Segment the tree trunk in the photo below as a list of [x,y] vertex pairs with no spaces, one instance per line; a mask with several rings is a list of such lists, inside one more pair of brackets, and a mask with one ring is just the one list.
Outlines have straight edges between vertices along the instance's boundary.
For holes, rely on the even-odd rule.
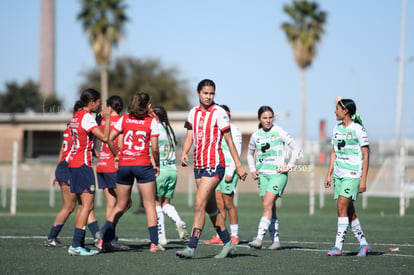
[[306,139],[307,141],[306,124],[306,72],[304,68],[302,68],[301,71],[301,113],[302,117],[301,128],[301,143],[302,151],[305,157],[306,157]]
[[101,67],[101,102],[102,106],[106,106],[106,101],[108,98],[108,73],[107,66],[103,65]]

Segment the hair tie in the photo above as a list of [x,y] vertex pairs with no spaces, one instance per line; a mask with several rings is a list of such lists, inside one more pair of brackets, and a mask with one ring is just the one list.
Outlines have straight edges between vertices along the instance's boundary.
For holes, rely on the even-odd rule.
[[363,125],[363,124],[360,116],[356,111],[355,114],[351,116],[351,118],[353,121],[359,123],[362,127]]

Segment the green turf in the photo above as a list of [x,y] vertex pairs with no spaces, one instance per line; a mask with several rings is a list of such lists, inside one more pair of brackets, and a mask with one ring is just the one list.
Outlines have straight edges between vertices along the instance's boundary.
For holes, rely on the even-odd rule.
[[[59,209],[59,202],[54,209],[48,206],[48,191],[18,191],[17,216],[9,216],[10,206],[0,209],[0,274],[67,274],[71,273],[106,274],[266,274],[283,274],[412,274],[414,269],[414,208],[408,208],[405,217],[398,217],[398,199],[370,198],[368,208],[362,209],[360,199],[356,204],[357,212],[368,240],[373,248],[373,252],[366,258],[355,257],[358,245],[349,230],[344,247],[344,257],[328,257],[325,252],[333,246],[336,230],[336,215],[335,204],[330,196],[326,196],[326,205],[322,210],[317,207],[314,216],[309,216],[308,195],[285,194],[278,211],[282,249],[278,251],[248,249],[247,242],[256,235],[257,224],[261,215],[260,198],[255,194],[240,194],[238,199],[240,244],[234,257],[219,260],[212,258],[222,247],[215,245],[203,245],[202,241],[210,238],[215,233],[208,219],[194,260],[184,260],[176,258],[175,251],[183,248],[184,244],[177,240],[177,234],[172,223],[166,218],[167,238],[173,239],[166,247],[166,252],[150,253],[148,249],[148,232],[144,215],[132,214],[137,208],[138,195],[134,194],[134,206],[121,220],[117,228],[117,234],[123,243],[131,246],[131,251],[102,254],[92,257],[70,257],[65,248],[45,248],[42,243],[51,226],[55,215]],[[187,223],[191,228],[192,216],[192,209],[187,206],[187,198],[185,194],[177,194],[173,202]],[[66,244],[70,244],[75,217],[71,215],[60,235],[60,239]],[[97,207],[96,212],[101,226],[104,221],[104,207]],[[86,243],[92,246],[92,240],[88,231]],[[270,245],[270,238],[266,235],[264,246]],[[400,251],[390,252],[389,248],[396,248]]]

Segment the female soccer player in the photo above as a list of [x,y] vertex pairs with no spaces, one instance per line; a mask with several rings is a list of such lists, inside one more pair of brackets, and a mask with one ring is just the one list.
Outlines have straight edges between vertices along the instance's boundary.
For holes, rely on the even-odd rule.
[[158,142],[160,157],[160,173],[156,180],[157,191],[156,194],[156,207],[158,219],[158,229],[159,243],[162,245],[168,244],[167,243],[164,219],[164,214],[171,219],[171,220],[175,225],[179,234],[179,238],[182,240],[188,239],[188,235],[185,222],[181,218],[176,209],[171,203],[174,194],[177,181],[177,170],[175,162],[176,158],[176,149],[177,141],[173,130],[169,122],[167,113],[164,107],[160,106],[152,106],[152,113],[157,120],[158,124],[159,134]]
[[93,89],[89,88],[82,92],[80,98],[75,104],[75,112],[69,124],[73,143],[68,163],[71,175],[71,192],[76,194],[78,202],[78,209],[75,220],[75,228],[72,243],[68,250],[69,255],[91,256],[100,252],[96,250],[91,250],[84,245],[85,233],[85,228],[89,215],[94,208],[95,180],[95,176],[91,164],[92,156],[93,140],[94,136],[103,142],[107,142],[110,128],[110,107],[102,107],[102,116],[107,124],[102,132],[90,112],[97,112],[101,104],[100,93]]
[[[225,221],[227,212],[228,214],[232,241],[236,246],[239,242],[238,235],[238,214],[236,206],[234,204],[234,197],[238,179],[235,169],[236,168],[228,147],[224,139],[222,139],[221,145],[225,159],[226,166],[225,171],[225,175],[217,187],[215,193],[218,209],[223,216]],[[231,123],[231,135],[239,156],[240,156],[242,148],[242,132],[237,126]],[[222,241],[216,233],[211,240],[204,241],[204,244],[222,244]],[[230,108],[226,105],[219,105],[225,110],[231,120]]]
[[197,189],[195,197],[194,216],[192,231],[187,247],[183,250],[175,252],[179,258],[194,258],[195,251],[205,222],[205,212],[207,212],[218,234],[224,245],[220,253],[214,258],[224,258],[233,253],[236,249],[225,226],[224,217],[218,212],[215,194],[215,189],[223,177],[225,169],[225,163],[224,156],[221,149],[221,140],[224,136],[235,164],[238,176],[245,181],[247,174],[242,166],[231,136],[229,118],[224,109],[214,103],[215,89],[215,83],[211,80],[205,79],[198,83],[197,92],[199,97],[200,105],[192,108],[189,113],[185,126],[187,129],[187,134],[184,142],[181,163],[182,166],[188,166],[188,153],[194,142],[194,172],[196,181]]
[[[300,151],[299,147],[288,133],[278,126],[274,125],[274,113],[271,107],[267,106],[261,106],[258,111],[259,129],[251,136],[248,147],[247,160],[251,174],[254,180],[258,180],[259,188],[259,194],[262,199],[262,216],[258,226],[257,237],[252,241],[248,243],[249,246],[257,249],[261,249],[264,236],[268,229],[271,235],[272,244],[267,249],[280,249],[279,234],[279,226],[276,211],[275,201],[282,196],[287,183],[288,175],[288,171],[294,166]],[[288,164],[285,164],[285,145],[288,145],[292,151]]]
[[[157,215],[155,205],[155,179],[159,172],[158,128],[156,119],[148,115],[151,106],[150,97],[147,93],[136,93],[129,104],[128,113],[120,118],[111,132],[109,139],[108,144],[112,152],[119,160],[116,191],[117,197],[115,206],[108,216],[102,229],[103,251],[108,252],[114,249],[110,242],[115,237],[114,233],[114,229],[119,220],[131,203],[131,192],[135,178],[140,192],[141,192],[145,208],[150,239],[150,251],[153,252],[166,250],[158,243],[157,220]],[[114,141],[121,133],[123,136],[123,145],[118,155]],[[153,166],[150,155],[150,142],[151,144],[151,150],[154,166]]]
[[[118,168],[118,164],[107,143],[101,143],[101,147],[99,151],[99,155],[96,170],[97,175],[98,187],[103,190],[106,202],[106,219],[114,207],[116,202],[116,176]],[[111,107],[110,130],[114,129],[115,124],[121,117],[121,113],[123,109],[123,100],[118,96],[115,95],[108,98],[106,104],[107,106]],[[124,250],[129,249],[129,247],[118,243],[118,239],[116,236],[111,242],[113,247],[118,250]],[[121,136],[115,140],[117,153],[122,146],[122,136]],[[101,130],[103,131],[105,126],[105,120],[99,121]],[[101,239],[98,248],[102,248],[102,241]]]
[[327,254],[331,256],[338,256],[342,255],[342,248],[349,224],[355,237],[359,242],[360,246],[357,255],[363,257],[367,255],[371,250],[371,246],[368,244],[357,216],[353,202],[357,199],[358,193],[366,192],[367,184],[366,185],[369,163],[369,148],[368,137],[360,118],[356,111],[356,105],[353,100],[338,97],[335,112],[337,121],[341,121],[333,128],[332,143],[332,148],[327,176],[324,183],[326,188],[330,187],[333,179],[334,185],[334,199],[337,200],[337,206],[338,224],[335,245]]
[[[71,150],[73,141],[70,133],[70,129],[68,126],[64,131],[63,136],[63,140],[60,152],[58,157],[59,161],[55,170],[55,177],[53,181],[53,185],[59,185],[60,187],[63,205],[61,209],[56,216],[47,238],[43,241],[46,247],[66,247],[58,238],[58,236],[71,213],[72,213],[76,206],[76,201],[77,197],[75,193],[71,193],[70,188],[70,171],[68,167],[68,162],[69,154]],[[88,218],[88,223],[89,225],[97,224],[96,218],[93,209]],[[96,233],[100,230],[90,226],[91,233],[96,241],[97,239]]]

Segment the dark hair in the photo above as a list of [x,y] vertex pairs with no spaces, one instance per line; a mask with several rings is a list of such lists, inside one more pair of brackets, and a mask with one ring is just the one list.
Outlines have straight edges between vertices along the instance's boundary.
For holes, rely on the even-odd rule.
[[[264,112],[269,111],[274,115],[274,113],[273,109],[269,106],[261,106],[258,110],[258,118],[260,121],[261,116]],[[259,123],[258,127],[259,129],[263,127],[261,123]]]
[[361,125],[362,127],[362,121],[359,115],[356,111],[356,106],[355,102],[351,99],[342,99],[338,101],[338,105],[344,110],[348,110],[348,113],[353,121]]
[[213,81],[209,79],[203,79],[205,80],[201,80],[198,84],[197,88],[197,92],[200,92],[204,86],[211,86],[215,89],[214,90],[216,89],[216,85],[215,85],[214,81]]
[[97,101],[101,97],[99,92],[96,90],[92,88],[89,88],[81,92],[80,99],[75,102],[73,110],[75,112],[79,111],[82,108],[88,105],[90,101]]
[[[165,129],[167,132],[168,139],[170,144],[171,148],[175,148],[175,147],[177,144],[177,142],[175,134],[169,122],[169,121],[166,109],[162,106],[158,105],[152,107],[152,110],[154,113],[158,118],[161,124]],[[171,137],[172,135],[172,139]]]
[[109,106],[118,114],[120,114],[122,112],[123,106],[123,102],[121,97],[114,95],[110,97],[109,97],[106,102],[107,106]]
[[229,118],[231,118],[230,111],[229,107],[226,105],[223,104],[218,106],[222,107],[228,114]]
[[148,114],[148,105],[151,103],[151,99],[148,93],[136,93],[132,98],[129,105],[128,109],[128,113],[137,119],[144,119]]

